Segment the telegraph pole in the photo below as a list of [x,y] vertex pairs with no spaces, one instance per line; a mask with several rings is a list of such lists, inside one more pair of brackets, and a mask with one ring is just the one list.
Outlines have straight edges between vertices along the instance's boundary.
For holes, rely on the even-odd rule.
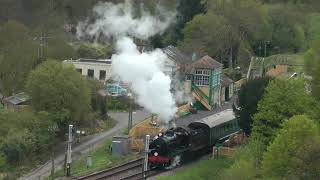
[[129,101],[129,110],[128,125],[128,135],[130,130],[131,130],[132,126],[132,113],[133,115],[132,110],[132,94],[130,93],[128,93]]
[[267,57],[267,45],[271,42],[269,41],[265,41],[264,44],[264,57]]
[[67,173],[67,177],[69,177],[71,172],[71,164],[72,160],[71,157],[72,149],[71,151],[72,135],[72,131],[73,125],[69,125],[68,133],[68,137],[67,152],[67,160],[66,165]]
[[46,59],[45,55],[44,54],[44,47],[46,43],[46,40],[52,37],[46,36],[44,35],[42,31],[41,34],[39,37],[34,37],[33,40],[37,41],[37,40],[39,41],[38,54],[38,58],[40,61],[41,63],[41,61]]

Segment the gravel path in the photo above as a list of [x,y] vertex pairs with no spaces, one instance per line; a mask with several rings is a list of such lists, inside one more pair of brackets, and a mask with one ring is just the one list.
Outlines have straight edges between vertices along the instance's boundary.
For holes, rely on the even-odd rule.
[[[127,127],[128,123],[128,113],[109,113],[109,115],[117,121],[117,122],[116,126],[111,129],[107,131],[89,136],[82,140],[82,143],[75,145],[72,149],[73,154],[72,155],[72,159],[74,160],[78,159],[81,155],[86,153],[90,151],[93,147],[99,144],[104,142],[107,139],[112,138],[112,136],[119,134],[121,134],[123,130]],[[51,161],[47,162],[23,177],[19,178],[21,180],[35,180],[44,179],[44,178],[49,176],[51,171]],[[133,124],[137,123],[141,121],[145,118],[151,115],[150,114],[150,113],[144,110],[140,111],[138,111],[133,113]],[[63,168],[64,160],[64,153],[61,153],[55,157],[55,169],[57,170]]]

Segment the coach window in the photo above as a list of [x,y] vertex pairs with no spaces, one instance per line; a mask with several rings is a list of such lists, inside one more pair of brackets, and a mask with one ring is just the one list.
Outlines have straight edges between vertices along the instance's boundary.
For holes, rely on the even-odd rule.
[[106,71],[104,70],[100,70],[99,79],[100,80],[105,80],[106,78]]

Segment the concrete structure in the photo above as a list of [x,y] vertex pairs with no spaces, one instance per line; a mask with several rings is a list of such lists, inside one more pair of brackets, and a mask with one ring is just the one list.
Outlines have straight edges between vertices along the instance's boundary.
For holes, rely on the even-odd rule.
[[73,60],[66,60],[62,62],[65,64],[71,64],[75,67],[78,72],[85,76],[89,78],[93,78],[104,82],[105,81],[111,78],[112,65],[112,61],[109,59],[85,59],[79,58],[81,59]]

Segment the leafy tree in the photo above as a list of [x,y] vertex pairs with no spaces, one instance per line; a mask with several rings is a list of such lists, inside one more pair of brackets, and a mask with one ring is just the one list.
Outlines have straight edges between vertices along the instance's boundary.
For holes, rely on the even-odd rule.
[[29,31],[27,27],[20,23],[15,21],[8,21],[0,30],[1,37],[0,40],[0,90],[5,96],[10,95],[13,93],[17,93],[23,89],[25,79],[27,75],[30,71],[37,63],[36,55],[37,53],[37,49],[34,43],[29,36]]
[[246,134],[250,134],[251,133],[252,123],[253,122],[252,118],[255,113],[257,113],[257,109],[258,103],[261,100],[264,93],[265,89],[271,79],[268,77],[262,77],[264,78],[261,78],[250,80],[245,84],[240,89],[238,97],[239,97],[239,106],[241,109],[236,113],[241,116],[240,117],[239,122],[239,126],[243,129]]
[[38,111],[47,111],[55,123],[57,123],[61,130],[67,127],[66,125],[72,122],[79,123],[82,119],[83,114],[87,112],[89,107],[90,96],[89,89],[85,80],[80,74],[76,72],[74,68],[70,66],[64,66],[62,63],[50,60],[48,60],[40,65],[33,71],[32,71],[27,80],[26,87],[27,91],[30,95],[32,99],[31,102],[34,109]]
[[57,36],[48,40],[48,43],[46,47],[46,54],[47,58],[52,59],[64,60],[69,58],[74,57],[75,51],[66,41],[67,38],[63,36]]
[[101,59],[110,58],[112,54],[113,50],[112,50],[111,46],[107,45],[91,44],[87,43],[83,43],[82,45],[81,43],[77,50],[77,57],[82,58],[86,58]]
[[[0,150],[1,148],[0,155],[2,151],[8,164],[15,164],[25,162],[29,163],[26,160],[40,160],[47,154],[49,145],[52,141],[52,137],[48,129],[51,124],[48,117],[48,113],[44,112],[34,113],[27,111],[19,112],[15,112],[4,110],[0,112],[0,122],[1,126],[0,129]],[[14,145],[8,142],[12,140],[10,138],[14,132],[18,132],[18,131],[22,133],[18,136],[15,136],[13,140],[15,141],[19,141],[19,143],[23,143],[24,139],[20,140],[20,136],[27,136],[24,138],[31,138],[34,149],[30,150],[28,154],[24,154],[28,152],[21,151],[21,147],[29,146],[25,144]],[[20,157],[14,157],[16,153]]]
[[11,129],[5,139],[1,147],[1,149],[4,153],[6,156],[7,161],[12,164],[16,164],[18,165],[24,162],[22,161],[24,160],[32,160],[31,158],[35,156],[32,156],[35,151],[36,147],[35,140],[36,142],[35,137],[29,130],[25,129]]
[[319,40],[315,42],[312,48],[307,52],[306,53],[304,59],[305,57],[305,65],[306,71],[308,75],[312,76],[311,84],[312,92],[312,93],[317,100],[319,101],[320,99],[320,82],[319,84],[320,78],[320,38]]
[[272,143],[267,149],[263,157],[262,166],[263,172],[266,177],[272,177],[276,179],[286,177],[286,178],[309,179],[314,179],[319,175],[320,171],[320,138],[319,129],[315,123],[306,116],[301,115],[299,116],[295,116],[284,122],[284,127],[280,130],[278,135]]
[[6,159],[5,155],[1,152],[0,153],[0,172],[3,171],[6,166]]
[[315,102],[310,95],[306,93],[305,82],[301,79],[294,79],[278,78],[271,81],[268,85],[266,89],[262,99],[258,104],[258,113],[255,114],[253,120],[253,137],[261,140],[264,144],[268,145],[273,140],[281,126],[282,122],[290,118],[295,115],[299,115],[307,113],[311,113],[317,107]]
[[266,38],[267,34],[268,26],[268,18],[266,10],[260,1],[252,0],[208,0],[207,5],[208,3],[208,12],[213,12],[226,18],[229,24],[232,26],[233,30],[237,32],[240,41],[244,39],[252,40],[257,39]]
[[285,50],[296,51],[296,52],[304,46],[305,36],[304,25],[305,19],[304,12],[300,12],[298,8],[295,6],[288,4],[286,5],[278,4],[268,8],[268,13],[271,19],[272,29],[272,37],[271,41],[274,46],[278,46],[281,50]]
[[307,39],[310,44],[311,47],[313,43],[317,43],[315,42],[320,39],[320,15],[318,12],[317,14],[313,14],[309,15],[310,20],[309,22],[307,34]]
[[232,28],[224,17],[211,13],[200,15],[195,16],[192,21],[188,22],[185,27],[183,31],[184,36],[184,40],[181,45],[183,49],[187,52],[196,52],[200,56],[207,54],[214,57],[226,51],[232,45],[235,34],[233,34]]

